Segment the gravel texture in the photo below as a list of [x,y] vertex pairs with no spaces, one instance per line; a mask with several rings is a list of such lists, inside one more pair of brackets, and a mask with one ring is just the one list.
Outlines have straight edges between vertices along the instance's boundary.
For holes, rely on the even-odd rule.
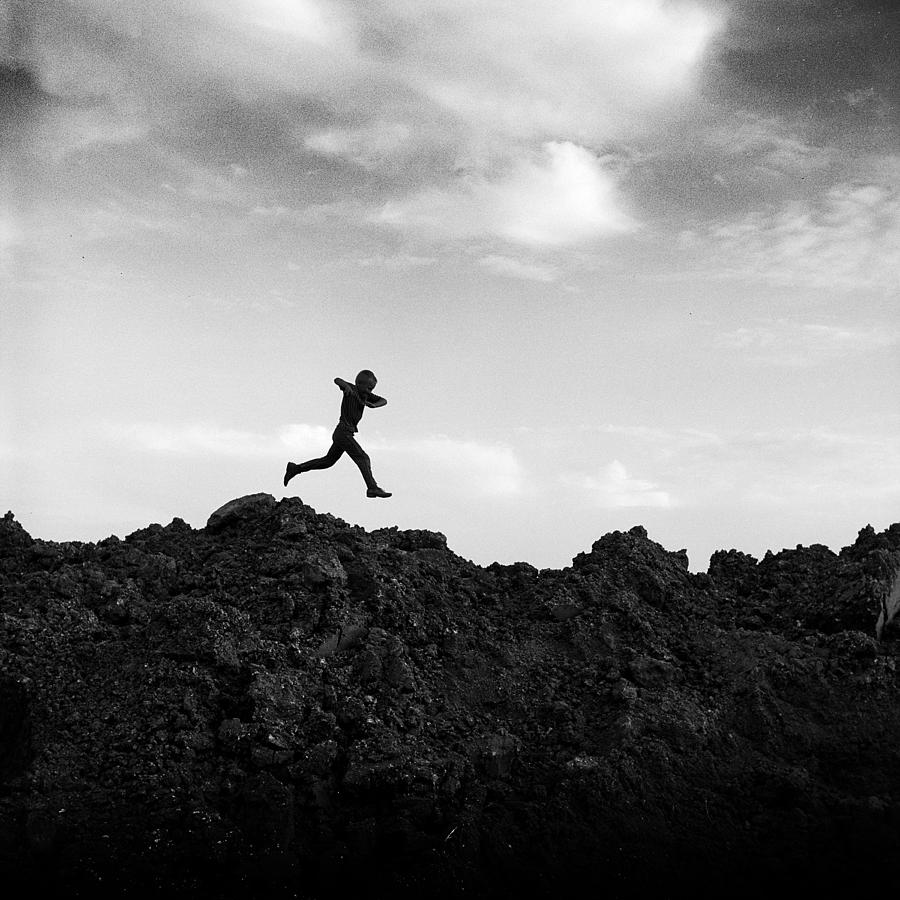
[[367,532],[291,499],[258,494],[228,502],[197,531],[179,519],[94,543],[33,540],[9,512],[0,523],[0,870],[5,885],[65,897],[529,897],[755,896],[774,889],[832,892],[890,885],[900,846],[900,716],[896,611],[900,523],[877,535],[870,527],[838,554],[819,544],[767,555],[761,562],[734,549],[713,554],[707,574],[691,574],[684,551],[667,552],[639,527],[605,535],[564,570],[538,570],[526,563],[481,567],[452,553],[442,534],[392,528]]

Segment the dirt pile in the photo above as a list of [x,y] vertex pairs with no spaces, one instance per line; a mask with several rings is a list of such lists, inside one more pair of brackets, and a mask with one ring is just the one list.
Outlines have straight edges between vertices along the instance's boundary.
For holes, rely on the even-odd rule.
[[0,523],[0,870],[5,882],[75,896],[331,897],[361,889],[374,896],[550,896],[585,884],[612,897],[656,893],[749,896],[762,887],[855,888],[887,878],[900,843],[900,706],[897,702],[899,524],[878,535],[868,527],[839,555],[818,544],[756,559],[733,550],[714,554],[707,574],[691,574],[684,552],[667,552],[639,527],[606,535],[563,570],[538,570],[527,564],[478,566],[451,553],[442,534],[389,529],[368,532],[293,500],[258,494],[227,503],[198,531],[178,519],[95,544],[33,540],[9,513]]

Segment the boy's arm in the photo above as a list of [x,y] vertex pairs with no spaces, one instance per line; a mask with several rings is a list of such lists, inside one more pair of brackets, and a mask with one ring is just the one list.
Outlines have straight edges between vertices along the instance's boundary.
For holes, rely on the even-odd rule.
[[365,406],[372,408],[377,408],[382,407],[387,404],[387,400],[384,398],[374,394],[370,393],[365,400]]
[[351,387],[350,383],[338,377],[334,378],[334,382],[344,393]]

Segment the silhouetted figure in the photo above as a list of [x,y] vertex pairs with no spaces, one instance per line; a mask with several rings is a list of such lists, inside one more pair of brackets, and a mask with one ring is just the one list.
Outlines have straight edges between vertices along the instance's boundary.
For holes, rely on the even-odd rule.
[[363,370],[356,376],[355,385],[336,377],[333,382],[342,390],[343,395],[339,422],[332,436],[332,445],[324,457],[297,464],[288,461],[283,481],[285,486],[296,475],[313,470],[329,468],[346,452],[359,468],[366,483],[368,497],[390,497],[391,493],[383,490],[378,486],[372,474],[370,459],[354,437],[365,407],[377,408],[386,405],[386,399],[371,393],[378,381],[370,370]]

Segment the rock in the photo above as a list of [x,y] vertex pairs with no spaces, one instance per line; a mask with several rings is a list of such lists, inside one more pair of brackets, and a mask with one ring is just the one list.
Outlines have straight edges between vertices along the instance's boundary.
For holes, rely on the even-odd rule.
[[630,704],[635,702],[638,697],[638,689],[634,684],[624,679],[620,679],[615,682],[611,689],[611,696],[616,701],[625,704]]
[[265,516],[273,511],[276,505],[275,499],[272,495],[263,493],[249,495],[227,502],[212,513],[207,522],[206,529],[211,533],[216,533],[228,526],[241,521],[257,519]]
[[349,624],[338,629],[319,645],[316,652],[320,656],[324,657],[345,651],[359,645],[364,639],[367,633],[367,628],[361,625]]
[[16,520],[12,512],[8,511],[0,521],[0,551],[4,556],[8,556],[15,552],[29,547],[34,543],[32,538]]
[[679,679],[680,673],[677,667],[666,661],[646,656],[640,656],[630,662],[628,666],[628,671],[633,680],[643,687],[654,688],[663,687],[672,683]]
[[346,572],[338,559],[319,556],[317,558],[304,562],[301,572],[301,576],[305,584],[312,588],[320,588],[332,585],[341,585],[346,582],[347,578]]

